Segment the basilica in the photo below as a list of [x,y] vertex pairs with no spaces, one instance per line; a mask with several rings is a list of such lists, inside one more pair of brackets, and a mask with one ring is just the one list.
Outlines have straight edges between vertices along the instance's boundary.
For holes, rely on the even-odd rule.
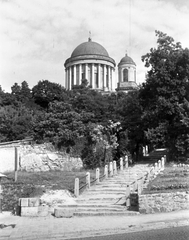
[[[71,57],[66,60],[64,65],[65,67],[65,88],[71,90],[73,85],[80,85],[82,80],[86,79],[91,87],[96,90],[104,92],[122,91],[126,92],[134,90],[138,88],[136,82],[136,65],[134,61],[126,54],[120,61],[118,65],[118,76],[115,76],[115,70],[116,64],[113,58],[110,57],[106,49],[101,45],[99,43],[93,42],[91,38],[89,37],[88,41],[81,44],[75,48],[71,55]],[[117,83],[117,87],[115,89],[115,83]]]

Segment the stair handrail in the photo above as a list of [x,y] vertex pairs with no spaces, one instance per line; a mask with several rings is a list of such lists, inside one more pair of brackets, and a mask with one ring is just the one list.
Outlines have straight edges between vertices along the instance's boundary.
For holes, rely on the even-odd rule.
[[[108,177],[112,177],[117,174],[117,172],[119,169],[119,167],[117,167],[117,162],[115,161],[113,162],[109,162],[109,166],[107,165],[104,166],[104,174],[100,175],[100,169],[98,168],[96,168],[96,178],[91,181],[90,177],[90,173],[88,172],[84,175],[86,176],[81,177],[80,180],[84,178],[86,179],[86,183],[81,186],[78,186],[79,182],[79,178],[75,179],[74,193],[77,198],[79,195],[80,190],[84,189],[83,190],[83,192],[86,188],[90,188],[90,186],[96,183],[99,183],[101,179],[103,182],[103,179]],[[124,156],[125,164],[126,162],[125,167],[128,167],[128,156],[126,156],[125,158]]]

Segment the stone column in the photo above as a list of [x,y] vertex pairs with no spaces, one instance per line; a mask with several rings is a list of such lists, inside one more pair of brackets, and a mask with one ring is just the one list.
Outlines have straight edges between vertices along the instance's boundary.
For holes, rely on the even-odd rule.
[[71,90],[72,89],[72,85],[71,72],[71,67],[69,67],[68,70],[68,76],[69,82],[68,80],[69,85],[68,89]]
[[82,76],[82,66],[83,65],[79,64],[79,84],[81,84]]
[[88,64],[86,62],[85,67],[85,79],[89,80],[88,79]]
[[108,85],[108,90],[112,89],[111,88],[110,75],[110,66],[108,66],[108,83],[109,87]]
[[68,89],[68,69],[65,69],[65,88]]
[[110,67],[110,87],[111,91],[113,88],[112,83],[113,73],[113,69],[114,68]]
[[76,65],[73,66],[74,70],[73,68],[74,72],[74,85],[78,84],[76,82]]
[[91,71],[92,71],[91,77],[92,79],[91,78],[92,84],[92,85],[93,90],[95,86],[94,79],[95,81],[94,76],[94,64],[92,63]]
[[123,82],[123,69],[121,67],[120,72],[120,82]]
[[100,73],[101,67],[100,69],[100,64],[98,64],[98,70],[97,68],[98,74],[98,88],[100,89],[102,87],[101,80],[101,73],[100,75],[101,71]]
[[103,89],[107,88],[106,87],[106,65],[103,65]]

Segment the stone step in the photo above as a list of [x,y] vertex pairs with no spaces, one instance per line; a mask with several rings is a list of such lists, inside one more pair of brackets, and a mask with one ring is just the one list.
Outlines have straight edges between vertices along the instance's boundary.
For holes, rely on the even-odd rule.
[[116,194],[117,196],[117,197],[125,195],[126,191],[102,191],[99,190],[95,191],[91,191],[83,194],[83,196],[92,196],[96,195],[97,197],[103,195],[101,194],[106,194],[106,196],[111,196]]
[[64,204],[58,205],[58,207],[63,208],[78,208],[76,207],[83,208],[107,208],[105,207],[119,209],[127,208],[123,205],[109,204],[100,204],[96,203],[98,204]]
[[92,211],[88,212],[90,211],[84,212],[84,211],[82,212],[78,212],[74,213],[74,216],[80,216],[78,217],[87,216],[124,216],[122,215],[127,216],[139,215],[139,212],[135,211],[130,211],[114,212],[108,212],[104,211],[98,212]]
[[119,188],[113,188],[109,187],[111,188],[106,187],[98,188],[89,189],[86,191],[90,193],[91,192],[108,192],[106,191],[111,192],[116,192],[114,193],[119,192],[125,192],[126,190],[126,185],[125,187]]
[[122,209],[118,208],[104,207],[89,207],[91,208],[87,207],[84,207],[80,206],[82,207],[77,207],[73,208],[71,207],[67,208],[69,207],[63,208],[61,207],[62,210],[66,210],[70,209],[68,210],[74,211],[74,213],[87,212],[108,212],[106,213],[113,212],[119,212],[117,213],[121,212],[120,213],[124,211],[127,211],[127,208],[126,207],[122,207]]

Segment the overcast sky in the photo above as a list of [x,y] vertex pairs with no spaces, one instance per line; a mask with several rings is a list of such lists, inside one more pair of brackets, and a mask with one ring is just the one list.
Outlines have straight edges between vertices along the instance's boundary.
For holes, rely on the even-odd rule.
[[155,30],[159,30],[166,33],[177,41],[181,42],[183,47],[189,47],[189,0],[0,0],[0,84],[3,90],[10,91],[12,85],[16,82],[20,85],[24,80],[28,82],[30,88],[37,84],[39,80],[47,80],[64,85],[65,72],[64,67],[65,60],[70,57],[73,50],[80,44],[87,41],[89,36],[89,30],[92,34],[92,40],[100,44],[105,47],[111,57],[115,60],[117,65],[127,50],[128,55],[133,58],[137,65],[137,83],[144,82],[146,68],[141,60],[141,56],[149,52],[150,48],[156,46]]

